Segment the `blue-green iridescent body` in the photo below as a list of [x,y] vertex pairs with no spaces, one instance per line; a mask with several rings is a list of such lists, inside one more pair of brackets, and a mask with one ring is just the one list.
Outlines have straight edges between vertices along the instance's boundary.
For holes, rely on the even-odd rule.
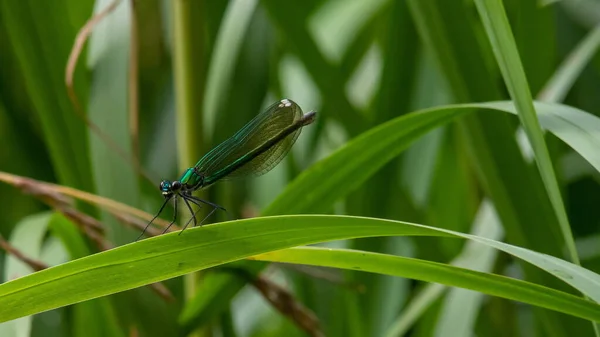
[[185,185],[201,187],[203,183],[203,179],[200,175],[195,173],[195,166],[194,168],[190,168],[186,169],[186,170],[179,179],[180,182]]
[[224,209],[217,205],[193,196],[192,192],[201,188],[205,188],[220,180],[252,175],[256,176],[266,173],[278,164],[289,151],[301,132],[302,127],[311,123],[316,119],[316,113],[312,111],[304,114],[299,106],[289,99],[284,99],[272,105],[266,110],[254,118],[235,134],[211,150],[198,161],[195,166],[185,170],[178,180],[173,181],[163,180],[160,184],[159,188],[165,200],[157,215],[150,222],[146,228],[156,219],[169,200],[174,198],[175,214],[173,220],[167,229],[174,223],[177,213],[177,198],[182,198],[188,208],[193,214],[192,219],[196,225],[195,213],[189,203],[199,206],[201,203],[213,206],[212,214],[217,208]]

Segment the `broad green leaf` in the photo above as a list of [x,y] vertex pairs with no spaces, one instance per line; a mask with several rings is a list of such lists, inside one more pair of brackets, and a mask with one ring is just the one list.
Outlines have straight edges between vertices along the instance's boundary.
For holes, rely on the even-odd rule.
[[[99,337],[104,336],[124,336],[119,327],[115,313],[108,298],[99,298],[93,300],[75,304],[73,308],[73,326],[72,330],[74,335],[79,336],[85,335],[90,337],[95,336]],[[91,252],[86,246],[84,239],[76,226],[72,223],[61,213],[53,213],[50,223],[50,227],[54,235],[54,239],[60,239],[64,248],[67,250],[72,260],[89,255]]]
[[[448,289],[438,284],[428,284],[409,302],[395,322],[387,329],[385,337],[402,336],[418,321],[432,304],[448,290],[449,296],[445,299],[446,309],[441,312],[442,317],[436,328],[436,332],[447,331],[462,331],[456,326],[451,330],[443,326],[443,322],[465,326],[474,318],[472,313],[461,310],[456,310],[453,306],[465,304],[465,300],[471,300],[471,307],[467,304],[466,308],[480,306],[474,302],[482,295],[463,289]],[[449,263],[454,266],[466,268],[477,271],[489,273],[494,262],[497,251],[485,245],[475,242],[467,242],[459,255]],[[498,240],[502,235],[502,230],[496,214],[490,202],[486,199],[481,205],[473,225],[474,229],[472,234]],[[464,297],[449,299],[452,293],[458,293]]]
[[[369,131],[353,140],[330,156],[306,170],[264,211],[264,215],[289,214],[327,211],[334,203],[362,184],[380,168],[404,150],[415,140],[433,128],[444,124],[461,115],[483,109],[480,113],[494,113],[503,112],[516,113],[510,102],[494,102],[496,103],[454,105],[422,110],[396,118]],[[581,134],[577,131],[581,127],[592,129],[596,127],[600,129],[600,119],[581,110],[558,104],[537,103],[542,125],[562,139],[600,170],[600,156],[593,150],[600,147],[600,138],[595,138],[588,134]],[[234,290],[225,288],[233,287],[241,290],[241,285],[231,276],[231,284],[223,283],[225,287],[218,291],[214,289],[214,294],[236,294]],[[186,317],[190,318],[199,315],[206,315],[210,308],[206,306],[194,306],[198,311],[194,314],[186,310]],[[571,116],[568,121],[561,117],[567,111]],[[213,297],[212,293],[202,293],[201,297]],[[205,299],[200,302],[211,303],[211,300]],[[485,109],[494,109],[486,112]]]
[[[183,235],[173,233],[133,243],[44,270],[0,285],[0,301],[5,304],[0,309],[0,322],[115,293],[259,254],[301,245],[349,238],[383,236],[436,236],[465,238],[479,242],[511,254],[543,269],[569,284],[596,301],[600,300],[600,275],[566,261],[518,247],[485,238],[432,227],[396,221],[344,216],[278,216],[234,221],[187,230]],[[588,319],[600,321],[600,306],[589,301],[548,289],[547,295],[532,303]],[[492,294],[508,297],[515,288],[511,286],[501,291],[497,289]],[[435,270],[442,270],[448,266],[424,261]],[[489,277],[474,283],[488,284]],[[339,266],[344,266],[343,261],[338,261]],[[358,253],[363,257],[369,253]],[[353,267],[363,268],[355,263]],[[561,301],[553,304],[551,300]],[[464,272],[471,275],[475,272]],[[454,275],[455,280],[461,278]]]
[[598,304],[584,300],[579,297],[534,284],[506,277],[483,273],[439,263],[416,259],[361,251],[310,247],[298,247],[259,255],[252,258],[263,261],[315,265],[313,266],[331,267],[386,274],[431,282],[442,283],[447,285],[470,289],[496,296],[501,295],[507,298],[528,303],[563,312],[572,310],[577,312],[584,311],[591,317],[598,315]]
[[[517,113],[510,102],[490,102],[492,103],[452,105],[418,111],[392,120],[371,130],[352,140],[345,146],[327,158],[306,170],[264,211],[265,215],[312,212],[316,213],[325,211],[336,201],[360,185],[381,167],[404,150],[415,140],[433,128],[444,124],[459,116],[481,109],[491,109],[504,112]],[[600,156],[594,149],[600,147],[600,138],[592,131],[600,126],[600,119],[581,110],[560,104],[536,103],[542,126],[559,137],[593,165],[600,170]]]
[[[560,234],[559,225],[538,171],[533,169],[520,153],[514,135],[517,126],[509,117],[500,115],[480,115],[467,116],[457,125],[464,139],[459,150],[468,154],[468,162],[462,162],[474,170],[473,177],[493,202],[505,229],[507,241],[555,256],[563,256],[561,247],[564,241]],[[481,24],[474,15],[472,2],[451,2],[443,0],[407,0],[427,52],[431,52],[448,82],[448,87],[456,102],[461,103],[497,100],[505,97],[498,69],[494,65],[493,52],[489,44],[482,36]],[[555,337],[567,335],[560,327],[566,325],[558,316],[544,311],[535,310],[535,320],[541,320],[546,333],[554,333]],[[542,273],[525,265],[523,268],[527,279],[554,287],[553,280]],[[421,324],[425,330],[432,322]],[[534,216],[530,209],[538,210]],[[438,320],[433,315],[430,320]]]
[[[483,294],[465,289],[451,288],[448,292],[443,301],[435,331],[435,336],[444,336],[447,331],[452,331],[457,333],[457,335],[471,335],[476,334],[475,329],[475,325],[479,313],[482,309],[483,305]],[[497,251],[490,247],[476,242],[468,242],[464,246],[463,250],[459,256],[453,260],[453,265],[459,266],[481,272],[490,273],[496,264]],[[473,235],[485,237],[497,241],[501,239],[503,235],[503,231],[501,224],[495,211],[489,200],[485,199],[481,204],[473,226]]]

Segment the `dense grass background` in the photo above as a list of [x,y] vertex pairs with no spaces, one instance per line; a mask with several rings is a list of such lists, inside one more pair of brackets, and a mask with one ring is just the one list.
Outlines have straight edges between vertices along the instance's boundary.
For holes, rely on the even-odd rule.
[[[594,55],[600,42],[600,4],[592,0],[564,1],[331,0],[285,1],[84,0],[0,1],[0,171],[83,190],[154,214],[162,202],[157,186],[161,179],[173,179],[271,103],[286,96],[306,110],[318,110],[319,120],[305,129],[288,157],[274,171],[256,179],[224,182],[198,195],[226,207],[235,219],[286,214],[338,214],[404,221],[475,235],[470,241],[396,222],[336,217],[259,219],[190,230],[191,235],[171,235],[130,245],[39,273],[12,284],[23,292],[11,298],[11,283],[0,285],[0,321],[54,308],[60,308],[0,324],[0,336],[301,336],[307,334],[272,306],[249,281],[259,273],[286,289],[319,320],[322,332],[331,336],[593,336],[595,326],[583,318],[599,320],[599,306],[565,293],[599,300],[600,241],[599,128],[600,100],[600,58]],[[99,252],[98,246],[63,215],[8,183],[0,185],[0,233],[23,253],[50,266]],[[77,201],[76,208],[100,220],[106,229],[105,241],[116,247],[133,242],[139,231],[126,226],[103,207]],[[114,9],[94,25],[73,77],[79,108],[72,104],[64,77],[76,35],[88,20],[116,3]],[[334,269],[246,261],[224,266],[217,265],[272,250],[342,238],[325,246],[389,254],[377,255],[350,251],[288,250],[262,255],[252,259],[330,266]],[[31,269],[1,251],[0,276],[3,282],[31,273]],[[526,280],[525,284],[446,267],[452,265]],[[165,280],[173,300],[166,300],[144,284]],[[581,265],[593,274],[531,252],[551,255]],[[529,249],[525,252],[495,244],[497,240]],[[410,279],[441,283],[480,291],[444,287]],[[228,221],[227,213],[218,212],[211,222]]]

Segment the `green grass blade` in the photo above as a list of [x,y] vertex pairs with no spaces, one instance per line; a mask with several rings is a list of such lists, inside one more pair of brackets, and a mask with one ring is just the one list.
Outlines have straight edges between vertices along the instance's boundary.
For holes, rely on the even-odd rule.
[[[18,127],[16,120],[21,115],[17,105],[5,105],[0,97],[0,143],[11,144],[0,151],[0,161],[3,171],[17,173],[25,176],[34,177],[43,180],[51,179],[53,172],[47,168],[51,165],[43,144],[39,138],[35,135],[29,127]],[[41,204],[28,196],[14,193],[14,189],[10,186],[0,186],[0,195],[10,196],[3,199],[4,208],[3,219],[0,223],[0,233],[8,233],[17,222],[26,215],[36,213],[41,210]],[[35,160],[36,165],[30,164]]]
[[[455,117],[482,109],[493,109],[480,113],[517,112],[511,102],[496,102],[477,104],[452,105],[418,111],[404,116],[398,117],[358,137],[325,159],[306,170],[264,211],[263,215],[289,214],[327,211],[334,202],[344,197],[367,180],[382,166],[399,154],[413,142],[432,128],[443,125]],[[600,138],[591,133],[594,128],[600,129],[600,119],[590,114],[574,108],[557,104],[538,103],[538,112],[542,114],[541,122],[549,131],[554,133],[583,156],[600,171],[600,156],[596,150],[600,145]],[[222,299],[237,292],[227,287],[241,289],[241,285],[231,277],[231,283],[223,282],[223,288],[214,287],[214,293],[203,292],[197,296],[204,298],[197,300],[203,303],[213,303],[208,297],[218,297]],[[185,314],[180,320],[187,322],[193,321],[193,317],[208,315],[209,307],[195,304],[194,309],[186,309]],[[582,128],[587,131],[583,134],[577,131]]]
[[[345,146],[324,160],[306,170],[264,211],[264,215],[286,214],[312,212],[324,212],[335,202],[360,185],[382,166],[403,151],[415,140],[433,128],[438,127],[461,115],[474,111],[478,108],[491,108],[498,111],[515,113],[517,109],[509,102],[495,102],[491,103],[453,105],[423,110],[396,118],[371,130],[351,141]],[[574,108],[557,104],[538,103],[543,125],[572,147],[600,170],[600,155],[593,149],[600,145],[600,139],[593,131],[595,127],[600,127],[600,119],[590,114]],[[332,177],[331,172],[337,172]]]
[[[206,49],[205,32],[207,27],[206,14],[206,6],[204,2],[175,1],[170,4],[173,8],[173,72],[175,87],[176,135],[178,159],[178,168],[180,172],[193,165],[207,149],[207,140],[203,132],[203,115],[206,68]],[[195,293],[197,275],[189,275],[184,278],[184,291],[188,299]],[[198,191],[197,196],[205,199],[206,191]],[[181,207],[184,211],[179,214],[190,216],[188,211]],[[187,216],[180,216],[181,220]]]
[[[41,253],[44,239],[51,216],[50,212],[44,212],[23,218],[16,226],[9,240],[10,244],[20,251],[28,253],[28,257],[39,261],[42,257]],[[0,333],[2,336],[13,334],[21,336],[27,336],[31,335],[33,317],[32,316],[22,317],[17,320],[0,324]],[[25,276],[34,272],[28,265],[11,255],[7,255],[4,267],[4,272],[5,278],[2,282],[7,282],[13,279]]]
[[[468,160],[460,161],[473,169],[476,182],[492,200],[504,226],[507,238],[510,242],[556,256],[564,255],[563,242],[556,217],[546,193],[538,171],[532,169],[521,154],[514,136],[516,125],[508,116],[496,115],[473,115],[465,118],[459,125],[460,134],[465,140],[459,144],[465,149],[457,149],[468,154]],[[472,14],[473,7],[471,2],[451,2],[443,0],[409,0],[408,4],[414,14],[419,33],[427,47],[426,52],[432,52],[435,60],[448,81],[448,87],[457,102],[488,101],[504,98],[504,91],[499,80],[499,72],[493,64],[493,51],[482,37],[481,25]],[[552,332],[556,337],[567,334],[559,332],[565,323],[555,314],[535,309],[536,320],[539,316],[545,331]],[[552,279],[536,270],[525,265],[523,269],[527,278],[532,281],[554,287],[561,286],[550,283]],[[532,14],[531,5],[518,8],[524,13]],[[520,22],[521,17],[517,16],[513,20]],[[527,17],[528,22],[538,19]],[[431,320],[438,319],[429,314]],[[535,214],[530,209],[538,210]]]
[[290,43],[310,74],[316,85],[321,91],[329,93],[324,101],[323,113],[330,114],[340,122],[351,135],[356,135],[366,128],[366,120],[349,102],[344,91],[345,85],[344,78],[338,68],[326,59],[320,51],[316,42],[308,33],[300,10],[294,15],[289,15],[290,11],[294,12],[299,3],[291,2],[282,2],[275,0],[268,0],[261,3],[267,10],[272,21],[286,36],[286,41]]
[[[436,336],[444,336],[445,332],[450,331],[456,332],[457,335],[471,335],[476,334],[475,329],[475,324],[479,313],[483,308],[483,294],[463,289],[451,288],[448,292],[443,301],[439,314],[439,319],[436,325],[435,330]],[[464,246],[461,255],[453,260],[454,265],[481,272],[490,273],[496,263],[498,252],[492,248],[477,242],[467,242]],[[497,241],[501,240],[504,235],[502,227],[494,208],[489,200],[484,199],[475,218],[473,226],[473,235],[485,237]]]
[[565,209],[548,150],[545,143],[541,129],[535,110],[527,81],[512,34],[511,29],[502,4],[501,0],[475,0],[476,4],[501,71],[510,94],[514,101],[519,117],[534,151],[539,170],[547,192],[559,222],[560,229],[570,257],[572,261],[579,263],[573,236]]
[[[539,173],[531,168],[521,155],[514,134],[516,126],[508,116],[467,116],[458,126],[464,139],[460,152],[466,152],[470,158],[460,161],[474,170],[476,182],[492,200],[505,228],[507,241],[555,256],[564,255],[563,242],[556,217],[545,191]],[[473,7],[471,2],[450,2],[442,0],[419,0],[408,2],[417,23],[419,33],[427,47],[426,52],[431,51],[447,80],[450,91],[458,102],[487,101],[504,98],[504,91],[499,80],[499,72],[493,65],[493,53],[489,45],[481,36],[482,32],[481,25],[472,14]],[[554,313],[534,309],[536,320],[540,320],[546,332],[552,332],[555,337],[567,335],[563,326],[567,326],[560,317]],[[533,268],[523,265],[526,278],[534,282],[558,288],[553,279]],[[521,6],[519,14],[526,13],[532,14],[531,5]],[[538,20],[536,11],[536,18],[526,17],[525,28],[532,21]],[[511,17],[517,23],[524,21],[519,15]],[[432,315],[427,315],[433,320],[438,319]],[[538,210],[534,214],[531,209]]]
[[[124,336],[123,332],[121,331],[114,311],[109,298],[98,298],[93,300],[75,304],[72,309],[73,311],[73,329],[74,335],[79,336],[84,335],[92,337],[111,336]],[[55,238],[60,239],[62,245],[68,252],[72,260],[88,255],[91,253],[84,240],[80,234],[76,226],[72,223],[61,213],[54,213],[49,224]]]
[[359,0],[336,0],[325,2],[314,15],[311,16],[308,25],[308,29],[323,53],[329,60],[338,61],[345,55],[349,44],[354,41],[360,30],[383,8],[388,4],[389,0],[379,0],[367,2]]
[[[412,328],[416,321],[424,315],[428,308],[442,296],[447,289],[437,284],[428,284],[404,307],[401,314],[395,322],[390,326],[385,334],[386,337],[403,336]],[[467,268],[477,271],[489,273],[497,252],[489,247],[476,242],[467,242],[464,246],[460,254],[449,263],[452,265]],[[503,235],[501,225],[493,207],[489,201],[485,200],[481,204],[473,225],[474,227],[473,234],[475,235],[487,237],[494,240],[499,240]],[[458,317],[448,317],[447,321],[449,320],[463,322],[470,319],[465,319],[463,310],[452,310],[450,308],[440,313],[441,315],[450,316],[458,315]],[[443,331],[441,319],[437,327],[437,331]],[[457,303],[463,306],[464,302],[459,299]],[[453,291],[459,289],[450,289],[450,293]],[[450,302],[447,298],[445,302]]]
[[[337,152],[303,172],[262,214],[268,215],[310,212],[316,213],[326,212],[334,202],[345,196],[364,182],[380,168],[398,155],[404,150],[416,139],[434,127],[442,125],[465,111],[450,109],[435,109],[406,115],[398,118],[374,128],[353,140]],[[335,176],[330,174],[336,172]],[[326,175],[327,179],[323,180]]]
[[[128,115],[128,101],[129,97],[128,76],[130,45],[130,24],[131,8],[129,3],[122,3],[97,26],[90,37],[88,59],[88,67],[92,73],[88,111],[88,119],[111,138],[118,147],[131,158],[133,157]],[[127,161],[119,155],[118,151],[95,133],[89,133],[89,151],[97,194],[106,197],[134,206],[139,205],[139,198],[138,173],[133,166],[131,161]],[[115,242],[120,244],[128,242],[134,236],[105,212],[102,216],[103,221],[110,229],[109,237]],[[95,13],[101,12],[113,1],[111,0],[96,1]]]
[[[24,84],[40,124],[44,139],[58,180],[64,184],[84,189],[91,190],[90,167],[87,154],[87,131],[83,122],[75,113],[68,98],[64,82],[64,69],[78,26],[82,26],[92,10],[89,1],[61,1],[56,3],[29,1],[13,2],[4,1],[0,3],[0,17],[20,69],[25,79]],[[84,73],[81,69],[75,73],[76,89],[81,101],[86,101],[87,85],[84,79]]]
[[198,34],[194,32],[204,32],[206,28],[204,5],[200,2],[176,1],[172,3],[173,7],[174,38],[173,63],[175,83],[176,117],[177,125],[176,129],[178,153],[178,166],[180,171],[192,166],[206,151],[206,140],[203,133],[203,116],[205,77],[206,42],[203,38],[205,34]]
[[538,100],[549,102],[562,102],[571,88],[586,66],[590,61],[600,46],[600,24],[590,32],[565,59],[558,69],[540,92],[538,96]]
[[[572,286],[596,301],[600,300],[600,275],[566,261],[533,251],[477,236],[426,226],[380,219],[342,216],[278,216],[234,221],[187,230],[183,235],[172,233],[130,244],[53,267],[0,285],[0,300],[4,305],[0,307],[0,322],[119,292],[263,253],[306,244],[357,237],[390,236],[431,236],[458,237],[473,240],[504,251],[543,269]],[[577,311],[576,315],[600,321],[600,306],[594,305],[595,311]],[[580,299],[580,305],[587,303],[588,308],[592,303]]]
[[259,255],[253,258],[264,261],[312,265],[316,266],[340,268],[399,276],[423,281],[441,283],[450,286],[454,286],[527,303],[580,317],[584,316],[589,319],[598,320],[600,305],[569,294],[534,284],[506,277],[469,270],[445,264],[403,257],[360,251],[325,248],[307,247],[298,247]]
[[212,130],[216,122],[219,106],[223,104],[227,98],[229,91],[229,87],[234,75],[235,66],[233,66],[237,62],[246,33],[256,7],[256,0],[245,1],[245,0],[230,2],[226,10],[220,27],[217,34],[215,45],[213,49],[206,81],[206,88],[204,104],[204,110],[207,116],[211,120],[206,121],[206,131],[208,135],[212,135]]

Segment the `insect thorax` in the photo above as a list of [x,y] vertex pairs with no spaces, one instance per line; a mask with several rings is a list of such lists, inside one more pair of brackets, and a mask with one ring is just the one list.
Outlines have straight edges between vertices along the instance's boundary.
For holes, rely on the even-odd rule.
[[187,190],[195,190],[202,187],[204,180],[204,176],[196,171],[195,168],[188,168],[182,175],[179,180],[183,186]]

